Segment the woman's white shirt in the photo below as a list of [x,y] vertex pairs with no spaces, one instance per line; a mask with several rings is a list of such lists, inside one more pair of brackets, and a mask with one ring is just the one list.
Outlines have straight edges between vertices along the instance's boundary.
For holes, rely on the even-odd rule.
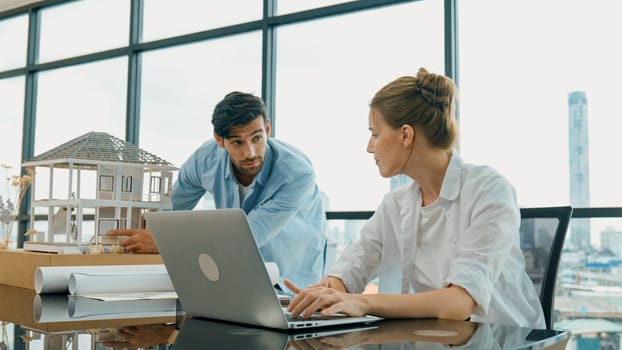
[[509,182],[492,168],[464,163],[458,154],[454,151],[445,175],[439,198],[433,203],[425,207],[421,207],[421,195],[417,183],[402,187],[388,193],[379,207],[363,228],[359,241],[349,246],[339,258],[329,274],[341,278],[349,292],[356,293],[361,292],[368,282],[378,277],[380,293],[413,293],[457,285],[465,289],[478,304],[471,317],[472,321],[515,325],[539,328],[545,328],[544,318],[541,306],[532,283],[525,271],[524,260],[519,244],[520,211],[517,204],[514,189]]

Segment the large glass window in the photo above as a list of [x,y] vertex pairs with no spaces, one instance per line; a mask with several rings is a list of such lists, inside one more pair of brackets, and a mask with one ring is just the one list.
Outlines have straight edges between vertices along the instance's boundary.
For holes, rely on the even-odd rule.
[[384,85],[402,75],[415,75],[420,66],[434,72],[443,73],[443,14],[442,1],[423,1],[335,17],[279,28],[277,32],[276,136],[298,147],[310,157],[315,167],[317,180],[321,190],[328,196],[329,210],[373,210],[378,206],[383,196],[390,188],[390,181],[381,177],[371,155],[366,152],[369,137],[368,124],[368,105],[374,93]]
[[144,23],[143,40],[148,41],[210,29],[245,22],[262,19],[263,1],[257,1],[239,0],[217,1],[193,0],[150,0],[145,2],[144,9]]
[[229,92],[237,90],[252,93],[261,97],[261,34],[257,32],[237,36],[146,53],[143,57],[143,67],[140,142],[142,148],[161,157],[179,167],[198,146],[213,137],[211,118],[214,106]]
[[[0,80],[0,151],[0,196],[2,200],[1,206],[5,209],[8,207],[7,200],[15,204],[17,197],[16,188],[11,185],[11,177],[20,175],[21,167],[21,153],[22,129],[24,97],[24,77],[16,77],[18,78],[4,79]],[[10,240],[16,242],[16,225],[12,225]],[[4,227],[0,227],[0,241],[4,241]]]
[[[21,161],[21,150],[24,98],[24,77],[16,77],[18,78],[4,79],[0,80],[0,128],[1,132],[0,139],[0,147],[2,155],[0,159],[0,164],[5,164],[11,166],[13,171],[18,175],[20,171]],[[6,188],[4,186],[0,188],[0,195],[4,197]],[[4,176],[1,176],[0,184],[4,184]]]
[[76,1],[45,9],[41,16],[41,28],[40,63],[59,59],[128,45],[129,32],[130,0],[90,0],[88,1]]
[[[620,206],[622,188],[619,184],[614,149],[622,121],[619,115],[619,83],[622,79],[622,44],[619,39],[622,27],[614,2],[564,1],[517,1],[473,0],[459,3],[461,115],[461,152],[466,161],[491,165],[505,175],[515,185],[520,206],[551,206],[571,204],[575,207]],[[557,328],[573,327],[573,318],[619,318],[618,302],[622,286],[619,264],[622,257],[622,222],[619,218],[574,218],[566,238],[557,279],[554,321]],[[579,349],[602,345],[607,339],[606,330],[587,320],[585,326],[571,342]],[[488,16],[481,16],[484,7]]]
[[0,52],[2,53],[0,56],[0,71],[7,70],[13,68],[22,67],[26,65],[27,34],[28,30],[28,18],[24,15],[0,21]]
[[[613,171],[612,144],[622,126],[622,118],[616,117],[619,106],[619,83],[622,79],[622,43],[619,38],[622,28],[615,3],[580,1],[526,1],[500,2],[493,0],[475,0],[459,3],[461,114],[461,152],[467,161],[489,164],[501,171],[515,185],[521,205],[527,206],[571,204],[577,206],[618,206],[622,195],[622,186],[616,186],[618,173]],[[576,170],[577,180],[583,178],[590,187],[572,191],[587,191],[588,197],[580,203],[570,201],[570,162],[581,157],[581,151],[589,155],[589,162]],[[579,115],[585,126],[569,139],[569,132],[578,126],[570,123],[572,93],[585,95],[584,113]],[[480,15],[484,7],[489,15]],[[581,134],[587,138],[582,144]]]
[[35,146],[35,156],[72,139],[91,131],[106,132],[121,139],[125,138],[126,91],[127,75],[127,58],[119,58],[39,73],[38,82],[38,89]]

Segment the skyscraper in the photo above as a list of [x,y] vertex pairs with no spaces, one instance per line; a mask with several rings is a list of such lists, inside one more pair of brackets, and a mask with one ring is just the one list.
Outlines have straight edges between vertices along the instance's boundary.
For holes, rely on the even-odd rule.
[[[568,116],[569,144],[569,176],[570,204],[574,207],[590,207],[589,154],[588,123],[587,102],[586,92],[581,91],[575,91],[568,94],[568,104],[569,112]],[[590,223],[588,219],[575,220],[571,221],[571,241],[577,247],[582,248],[586,248],[590,246]]]

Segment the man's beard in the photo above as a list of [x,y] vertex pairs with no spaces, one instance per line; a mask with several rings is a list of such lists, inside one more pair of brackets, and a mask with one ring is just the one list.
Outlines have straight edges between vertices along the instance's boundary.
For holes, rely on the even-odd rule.
[[[238,169],[239,172],[245,175],[255,175],[259,173],[259,171],[262,169],[264,162],[263,158],[258,157],[251,160],[247,159],[241,162],[240,163]],[[244,165],[245,162],[251,162],[253,163],[257,161],[259,161],[259,164],[250,168]]]

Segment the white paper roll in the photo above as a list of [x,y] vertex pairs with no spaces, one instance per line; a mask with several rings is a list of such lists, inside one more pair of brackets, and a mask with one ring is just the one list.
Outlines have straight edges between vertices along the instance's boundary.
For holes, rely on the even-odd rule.
[[268,273],[272,285],[276,285],[277,284],[279,280],[280,274],[279,268],[277,264],[273,262],[266,262],[265,264],[266,270]]
[[40,294],[53,293],[67,293],[70,274],[76,272],[92,273],[101,275],[112,274],[125,275],[148,274],[168,274],[163,264],[152,264],[150,265],[106,265],[84,266],[58,266],[38,267],[35,272],[35,278],[34,285],[36,293]]

